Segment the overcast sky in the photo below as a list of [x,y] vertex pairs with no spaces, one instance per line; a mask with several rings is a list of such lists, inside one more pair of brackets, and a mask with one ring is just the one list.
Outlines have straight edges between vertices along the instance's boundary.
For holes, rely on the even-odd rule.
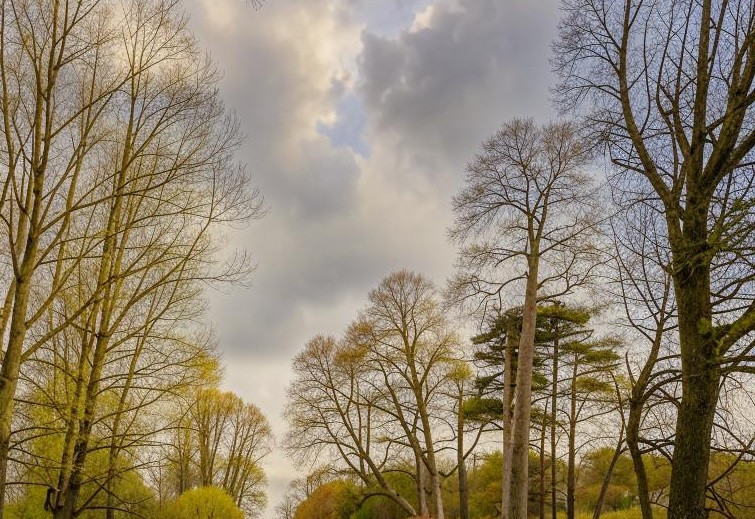
[[[233,241],[250,250],[259,265],[250,288],[212,295],[211,319],[219,334],[226,369],[224,385],[262,408],[280,439],[286,430],[281,415],[291,359],[309,338],[319,333],[339,335],[365,301],[366,293],[390,272],[403,267],[423,273],[442,285],[451,270],[455,251],[445,238],[451,220],[450,197],[460,188],[465,164],[473,157],[481,141],[507,119],[529,115],[543,122],[553,117],[548,90],[552,83],[548,58],[558,16],[557,0],[269,0],[256,12],[243,0],[188,0],[192,29],[222,71],[221,94],[230,109],[237,113],[248,138],[239,153],[265,197],[269,213]],[[276,452],[266,460],[270,502],[264,518],[271,518],[290,478],[299,475],[282,453]]]

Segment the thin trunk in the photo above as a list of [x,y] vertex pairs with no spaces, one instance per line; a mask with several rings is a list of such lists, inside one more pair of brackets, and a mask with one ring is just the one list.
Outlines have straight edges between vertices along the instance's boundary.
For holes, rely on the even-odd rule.
[[[116,466],[118,455],[122,447],[123,439],[120,435],[120,424],[126,408],[128,395],[132,385],[141,351],[141,339],[140,344],[135,351],[130,362],[128,375],[122,392],[120,396],[118,406],[114,418],[112,433],[112,438],[108,458],[108,474],[105,484],[105,488],[107,495],[106,519],[115,519],[115,490],[113,486],[116,476]],[[144,334],[144,338],[148,334]]]
[[464,393],[462,384],[459,384],[457,423],[457,463],[459,496],[459,519],[469,519],[468,499],[469,495],[467,471],[465,459],[464,434],[465,421],[463,411],[463,401]]
[[608,488],[616,465],[621,457],[623,440],[623,430],[620,435],[620,439],[617,445],[608,468],[607,472],[604,477],[596,503],[593,515],[593,519],[599,519],[602,512],[603,505]]
[[570,393],[570,403],[569,424],[567,474],[566,513],[567,519],[575,519],[576,462],[576,439],[577,407],[577,393],[576,389],[578,369],[578,361],[575,357],[572,373]]
[[[435,448],[432,433],[432,426],[423,391],[423,385],[420,381],[412,355],[407,355],[407,359],[412,359],[409,363],[413,393],[417,404],[417,409],[422,425],[422,429],[424,440],[425,453],[422,460],[429,473],[433,499],[435,508],[435,517],[438,519],[445,519],[441,487],[441,483],[435,453]],[[405,338],[405,345],[409,352],[408,343]]]
[[668,318],[667,305],[670,299],[670,292],[671,284],[669,279],[666,284],[659,314],[660,318],[656,323],[656,331],[648,357],[636,381],[633,381],[629,403],[629,411],[626,423],[626,443],[632,460],[638,488],[638,498],[643,519],[653,519],[653,513],[651,505],[648,479],[639,444],[639,433],[642,420],[643,408],[646,401],[645,395],[650,377],[655,367],[663,338],[666,320]]
[[[100,383],[110,341],[111,332],[110,323],[114,302],[118,299],[119,283],[111,281],[120,273],[121,257],[117,248],[117,230],[122,227],[122,212],[124,201],[123,191],[127,174],[127,161],[130,156],[130,147],[133,125],[133,116],[126,130],[126,144],[120,170],[115,177],[112,194],[113,202],[108,216],[98,274],[96,290],[102,292],[102,297],[95,302],[91,314],[99,318],[96,331],[96,340],[92,360],[92,367],[85,395],[83,415],[80,420],[75,443],[73,461],[70,474],[66,477],[67,485],[59,489],[58,502],[53,511],[53,518],[58,519],[72,519],[77,513],[77,505],[83,482],[84,468],[89,452],[89,447],[100,388]],[[124,231],[120,248],[126,243],[128,233]]]
[[638,498],[642,515],[642,519],[653,519],[653,514],[650,499],[648,480],[639,444],[639,430],[642,414],[642,400],[634,396],[630,401],[630,406],[627,424],[626,441],[633,464],[634,471],[636,476],[638,491]]
[[[528,519],[528,509],[529,435],[531,423],[531,402],[537,298],[539,257],[534,251],[528,257],[528,268],[525,297],[522,315],[522,329],[520,338],[517,371],[517,384],[514,410],[512,450],[511,505],[511,519]],[[537,251],[537,244],[532,244],[533,249]]]
[[506,319],[506,340],[504,362],[503,392],[502,439],[503,456],[502,471],[502,519],[510,519],[511,487],[512,463],[512,406],[515,387],[514,371],[516,364],[514,360],[515,352],[519,339],[520,324],[514,316],[508,315]]
[[109,341],[105,336],[99,336],[94,354],[93,365],[85,396],[83,414],[80,421],[74,449],[73,461],[67,487],[60,489],[62,502],[53,510],[53,519],[73,519],[77,514],[77,508],[79,497],[83,483],[84,469],[85,463],[88,456],[92,430],[94,423],[96,407],[105,355]]
[[10,444],[14,398],[18,383],[23,347],[27,331],[27,312],[30,295],[32,277],[37,258],[39,243],[37,224],[40,218],[44,172],[36,169],[33,174],[33,202],[30,220],[29,231],[24,250],[23,259],[16,274],[15,292],[9,330],[8,340],[3,357],[0,373],[0,519],[2,519],[4,511],[5,491]]
[[[15,292],[9,330],[8,341],[2,359],[2,367],[0,371],[0,519],[3,518],[8,461],[10,452],[10,442],[14,401],[20,370],[23,347],[27,331],[26,316],[30,295],[32,275],[37,254],[39,241],[35,224],[29,234],[25,248],[23,261],[16,276]],[[41,209],[41,196],[43,175],[35,174],[34,186],[35,198],[32,215],[32,221],[38,220],[38,216]]]
[[539,519],[545,519],[546,486],[546,470],[545,451],[547,424],[547,407],[544,409],[542,418],[539,455],[540,455],[539,464]]
[[554,342],[551,397],[550,428],[550,467],[551,471],[550,478],[551,510],[551,519],[557,519],[557,440],[556,435],[557,413],[558,379],[559,362],[560,358],[558,330],[556,328],[556,336]]
[[[23,209],[19,218],[19,225],[28,225],[23,254],[17,270],[13,269],[16,282],[9,332],[0,372],[0,519],[3,518],[14,399],[19,376],[23,347],[27,331],[27,314],[32,278],[37,263],[40,238],[40,225],[46,173],[50,149],[50,141],[54,112],[53,97],[58,71],[58,53],[62,51],[57,45],[64,45],[65,41],[59,38],[59,2],[55,1],[52,6],[49,40],[51,44],[45,57],[40,56],[36,71],[36,86],[34,101],[33,137],[31,141],[30,186]],[[4,118],[7,122],[8,108],[4,106]]]

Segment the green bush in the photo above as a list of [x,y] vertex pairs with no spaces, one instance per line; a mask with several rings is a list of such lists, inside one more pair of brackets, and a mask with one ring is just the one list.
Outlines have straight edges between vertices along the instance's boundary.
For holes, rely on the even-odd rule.
[[179,496],[166,510],[165,519],[245,519],[243,511],[237,507],[232,497],[223,489],[216,487],[201,487],[186,492]]

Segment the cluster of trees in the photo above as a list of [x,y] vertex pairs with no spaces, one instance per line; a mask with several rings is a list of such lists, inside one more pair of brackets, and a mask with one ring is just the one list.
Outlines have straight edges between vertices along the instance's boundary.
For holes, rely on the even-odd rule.
[[[300,503],[299,507],[289,507],[289,512],[279,516],[300,519],[333,519],[342,517],[365,518],[398,519],[405,517],[404,511],[391,500],[382,496],[365,501],[358,486],[350,479],[331,473],[328,478],[320,480],[316,486],[308,488],[301,484],[304,480],[298,480],[292,484],[289,503]],[[503,460],[500,450],[474,456],[471,460],[468,475],[469,487],[468,504],[469,518],[495,517],[500,514],[501,477]],[[586,516],[598,498],[605,471],[613,456],[613,449],[601,449],[585,454],[585,463],[581,466],[577,493],[583,506],[579,511],[580,517]],[[633,517],[626,512],[627,504],[636,498],[636,486],[630,459],[624,454],[616,465],[611,485],[604,499],[606,513],[602,516],[615,519]],[[443,489],[447,515],[457,518],[460,514],[460,495],[456,479],[449,479]],[[669,466],[664,458],[656,458],[653,465],[649,465],[654,484],[653,491],[661,491],[668,486]],[[413,479],[403,472],[398,471],[390,476],[393,484],[410,495],[414,484]],[[538,473],[531,470],[529,483],[530,493],[538,495]],[[566,476],[564,465],[559,461],[557,476],[562,481]],[[530,458],[533,465],[539,464],[539,457],[533,453]],[[539,515],[539,507],[533,511]]]
[[[226,111],[217,93],[217,73],[188,30],[179,2],[168,0],[4,0],[0,5],[0,283],[0,517],[157,517],[209,495],[252,516],[262,503],[264,477],[257,463],[270,449],[270,429],[257,408],[215,388],[220,378],[213,334],[202,326],[203,292],[207,285],[243,282],[251,269],[245,254],[223,255],[221,238],[224,227],[246,223],[261,214],[261,200],[233,156],[240,140],[236,121]],[[193,517],[177,511],[175,517]]]
[[[347,517],[358,519],[402,519],[406,513],[391,500],[383,496],[365,500],[359,487],[352,479],[331,472],[328,478],[309,478],[310,486],[306,486],[303,479],[294,481],[286,503],[288,510],[284,512],[283,506],[279,507],[279,516],[291,519],[333,519]],[[637,485],[631,459],[625,452],[614,461],[614,450],[609,447],[586,452],[579,468],[576,492],[580,505],[575,516],[586,519],[594,516],[594,510],[603,493],[603,519],[634,519],[642,516],[638,508],[632,509],[630,503],[637,501]],[[474,456],[470,461],[468,509],[472,519],[500,516],[501,477],[503,460],[500,450]],[[646,467],[649,478],[651,495],[667,495],[670,476],[670,463],[664,456],[650,455],[646,459]],[[460,514],[460,496],[456,479],[448,479],[443,488],[447,515],[457,518]],[[751,466],[739,465],[731,474],[730,484],[745,488],[753,483],[755,475]],[[755,502],[749,490],[742,490],[739,497],[739,507],[735,509],[738,518],[753,517],[751,509]],[[398,471],[391,476],[393,485],[411,495],[414,482],[406,473]],[[529,491],[532,496],[539,496],[539,472],[531,469],[529,476]],[[731,463],[724,455],[714,454],[711,462],[719,468]],[[533,517],[550,517],[550,511],[546,506],[544,515],[534,499]],[[560,460],[556,468],[559,481],[565,480],[567,469]],[[602,491],[606,473],[612,465],[613,476],[606,492]],[[534,468],[541,460],[534,451],[530,456],[530,463]],[[658,517],[667,517],[661,509],[655,512]],[[560,510],[556,517],[565,517]],[[316,486],[311,484],[318,479]]]
[[[294,455],[326,462],[336,476],[308,494],[296,490],[279,510],[284,517],[314,517],[310,501],[323,493],[337,494],[349,512],[359,514],[374,497],[408,515],[470,518],[469,459],[489,446],[495,428],[502,460],[497,505],[479,516],[525,519],[530,515],[573,518],[586,506],[595,519],[603,513],[623,480],[625,504],[643,518],[702,519],[712,516],[740,519],[751,515],[755,461],[752,386],[755,369],[755,206],[753,149],[755,145],[755,10],[751,2],[699,0],[656,2],[633,0],[565,0],[553,61],[561,80],[555,92],[559,108],[579,119],[543,125],[520,119],[502,124],[468,166],[464,186],[452,201],[456,217],[449,236],[460,247],[456,272],[441,295],[419,274],[398,271],[383,280],[342,338],[317,337],[295,358],[286,414],[291,430],[285,445]],[[474,356],[453,331],[461,328],[448,317],[452,306],[483,322]],[[589,485],[596,486],[593,501],[584,496]],[[661,465],[668,474],[660,486],[658,472]]]
[[[334,456],[365,484],[390,497],[409,515],[444,517],[441,486],[448,468],[442,466],[442,453],[454,450],[457,454],[452,472],[456,471],[463,488],[465,475],[465,460],[476,442],[479,432],[469,446],[465,445],[467,425],[462,412],[464,397],[473,383],[471,372],[462,360],[459,340],[445,314],[433,285],[421,275],[401,270],[386,278],[369,296],[369,305],[341,338],[318,336],[309,341],[293,363],[293,381],[286,392],[288,400],[285,414],[290,426],[284,444],[290,451],[318,457]],[[416,484],[417,506],[394,487],[389,476],[396,468],[396,463],[410,464]]]

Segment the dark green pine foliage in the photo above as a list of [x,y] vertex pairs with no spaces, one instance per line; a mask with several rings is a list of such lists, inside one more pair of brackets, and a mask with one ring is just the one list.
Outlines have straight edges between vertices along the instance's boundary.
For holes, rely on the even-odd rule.
[[[595,312],[587,308],[570,306],[558,302],[538,305],[536,336],[536,351],[533,378],[533,392],[541,395],[550,390],[554,351],[558,353],[559,346],[565,348],[564,353],[583,357],[587,364],[614,363],[617,357],[613,349],[616,344],[606,344],[606,340],[590,341],[594,331],[587,326]],[[464,405],[464,410],[467,420],[481,420],[500,419],[503,407],[500,396],[503,391],[503,371],[506,340],[506,331],[510,320],[515,320],[519,325],[521,318],[521,307],[514,307],[498,314],[488,322],[486,330],[470,340],[476,348],[473,359],[478,371],[475,383],[477,390],[477,395],[467,400]],[[607,352],[600,346],[608,346]],[[513,379],[517,376],[514,370]]]

